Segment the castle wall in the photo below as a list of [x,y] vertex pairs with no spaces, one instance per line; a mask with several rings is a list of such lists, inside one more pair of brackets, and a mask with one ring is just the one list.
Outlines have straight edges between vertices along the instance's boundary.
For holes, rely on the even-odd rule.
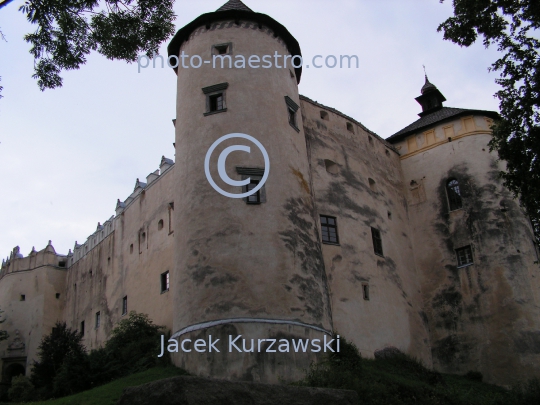
[[[462,373],[473,370],[482,372],[488,382],[507,384],[539,375],[540,345],[538,259],[529,222],[512,196],[502,185],[498,175],[503,166],[489,150],[491,120],[476,115],[441,123],[430,130],[413,135],[396,145],[403,152],[402,162],[411,223],[411,232],[426,314],[429,321],[434,366],[443,372]],[[462,199],[462,208],[450,211],[446,183],[451,178],[458,180]],[[455,250],[465,246],[472,246],[473,264],[459,267]],[[429,137],[436,142],[430,145]]]
[[0,308],[3,312],[0,317],[6,321],[1,324],[2,330],[6,330],[9,335],[8,339],[0,342],[0,357],[2,361],[2,370],[5,374],[5,365],[14,362],[24,365],[28,375],[34,361],[38,359],[37,352],[43,335],[50,333],[56,322],[61,321],[63,316],[66,272],[66,267],[60,267],[59,263],[65,261],[65,256],[55,254],[54,249],[50,246],[39,252],[33,251],[31,255],[23,258],[12,258],[8,264],[3,267],[0,276]]
[[[88,349],[95,349],[103,345],[115,325],[131,311],[148,314],[151,320],[156,324],[166,326],[166,331],[172,329],[172,305],[169,291],[161,292],[161,274],[172,269],[172,262],[174,231],[169,225],[171,193],[174,165],[151,183],[128,199],[129,203],[113,220],[113,231],[70,267],[67,279],[67,296],[65,318],[70,328],[80,330],[82,320],[85,324],[84,343]],[[127,314],[123,313],[123,298],[127,296]],[[96,314],[100,311],[100,326],[96,329]],[[164,224],[160,230],[160,220]]]
[[[289,125],[285,96],[300,105],[296,80],[289,69],[271,68],[216,68],[206,67],[198,69],[178,69],[177,123],[176,128],[177,177],[175,186],[176,226],[185,230],[175,239],[174,310],[174,329],[180,338],[190,326],[214,336],[219,333],[217,326],[208,325],[203,327],[203,323],[242,318],[247,320],[244,325],[234,325],[237,331],[263,333],[269,338],[276,334],[292,337],[315,333],[312,328],[331,330],[328,290],[309,183],[309,168],[300,111],[296,112],[298,130]],[[269,154],[270,174],[265,185],[266,202],[250,206],[242,199],[226,198],[212,188],[206,178],[203,164],[206,153],[214,141],[224,135],[237,132],[251,135],[261,142]],[[181,48],[187,55],[198,55],[211,60],[212,45],[232,42],[232,59],[237,56],[288,54],[287,47],[267,27],[244,21],[225,21],[198,28]],[[175,363],[195,372],[226,378],[250,378],[273,382],[292,369],[300,377],[300,366],[307,367],[313,356],[289,356],[291,363],[287,365],[273,358],[266,361],[274,365],[273,371],[259,366],[264,362],[252,355],[230,355],[226,364],[217,357],[205,357],[205,367],[191,354],[174,356]],[[224,147],[241,143],[251,147],[251,153],[235,152],[227,158],[226,169],[229,176],[237,180],[242,178],[235,170],[236,166],[261,169],[265,167],[262,155],[252,143],[233,140],[224,142],[216,151],[210,163],[210,173],[220,187],[230,192],[241,193],[241,187],[230,187],[220,180],[216,169],[218,157]],[[227,111],[206,115],[204,87],[228,82],[225,96]],[[279,326],[284,321],[299,322],[298,326]],[[268,326],[263,321],[269,321],[278,326]]]
[[[318,214],[336,217],[340,244],[323,244],[322,247],[330,285],[334,330],[356,344],[363,356],[373,357],[375,350],[391,345],[420,359],[427,365],[431,365],[428,336],[416,272],[413,252],[410,239],[406,201],[403,197],[403,183],[399,156],[392,147],[351,119],[304,98],[301,104],[310,159],[312,184]],[[374,251],[371,231],[372,227],[380,230],[384,255],[377,255]],[[321,118],[321,110],[325,118]]]

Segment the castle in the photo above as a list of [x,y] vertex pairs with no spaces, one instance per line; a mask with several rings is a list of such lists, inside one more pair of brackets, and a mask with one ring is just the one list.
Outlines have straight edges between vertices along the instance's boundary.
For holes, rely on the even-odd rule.
[[[497,175],[505,167],[488,148],[495,112],[445,107],[443,94],[427,78],[417,99],[421,107],[420,118],[385,140],[354,119],[298,94],[302,67],[259,69],[177,68],[177,113],[175,121],[175,162],[163,156],[158,170],[137,181],[132,195],[116,204],[116,214],[100,225],[89,238],[66,255],[57,254],[51,243],[25,257],[15,248],[0,270],[0,306],[10,338],[0,343],[3,382],[30,369],[42,336],[50,332],[56,321],[65,321],[70,328],[79,330],[89,351],[103,345],[116,323],[131,310],[148,314],[156,324],[165,325],[176,339],[205,339],[241,335],[258,340],[271,339],[319,338],[336,332],[354,343],[364,357],[373,357],[376,351],[392,345],[439,371],[454,373],[481,371],[488,382],[506,384],[540,375],[540,290],[537,251],[530,222]],[[287,29],[269,16],[254,12],[239,0],[231,0],[215,12],[204,14],[179,30],[168,46],[169,55],[271,55],[300,55],[300,46]],[[321,354],[296,352],[256,353],[197,353],[174,352],[172,360],[192,373],[232,379],[273,382],[302,377],[302,369]],[[271,168],[265,166],[262,154],[252,147],[252,153],[231,153],[224,163],[227,174],[238,181],[250,179],[246,186],[219,185],[230,193],[243,193],[258,187],[269,168],[267,182],[247,198],[225,198],[210,185],[203,166],[208,148],[221,136],[233,133],[249,134],[262,143],[268,154]],[[219,179],[215,155],[208,169],[213,179]],[[221,148],[240,141],[226,140]]]

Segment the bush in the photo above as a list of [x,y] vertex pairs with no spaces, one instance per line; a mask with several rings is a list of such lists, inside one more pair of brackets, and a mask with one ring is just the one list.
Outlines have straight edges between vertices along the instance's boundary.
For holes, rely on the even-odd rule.
[[106,351],[111,360],[109,366],[109,370],[115,375],[120,376],[149,369],[157,364],[158,355],[160,352],[160,331],[165,328],[162,326],[154,325],[146,314],[141,314],[131,311],[128,317],[119,322],[112,332],[111,337],[107,342],[105,346]]
[[8,397],[11,401],[16,402],[26,402],[35,399],[35,391],[34,386],[28,378],[22,375],[12,378],[11,387],[8,391]]
[[42,397],[49,398],[59,392],[75,392],[76,388],[71,386],[60,387],[59,383],[55,383],[56,376],[61,372],[65,358],[71,358],[69,367],[70,371],[79,373],[68,380],[65,371],[61,378],[66,384],[69,380],[76,385],[75,378],[79,377],[82,379],[86,378],[85,372],[79,367],[76,372],[73,364],[76,359],[80,360],[84,359],[86,355],[85,348],[81,342],[81,335],[67,327],[65,323],[57,322],[50,335],[44,336],[38,349],[38,361],[34,363],[31,375],[31,381]]

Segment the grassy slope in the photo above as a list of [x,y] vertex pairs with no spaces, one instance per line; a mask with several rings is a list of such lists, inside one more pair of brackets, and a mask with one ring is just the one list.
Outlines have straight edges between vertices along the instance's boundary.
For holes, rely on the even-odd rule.
[[[156,367],[143,372],[131,375],[114,381],[99,387],[70,396],[58,399],[38,402],[26,403],[25,405],[33,404],[58,405],[112,405],[116,404],[124,388],[139,385],[153,381],[185,374],[183,370],[173,367]],[[16,405],[13,402],[8,405]]]

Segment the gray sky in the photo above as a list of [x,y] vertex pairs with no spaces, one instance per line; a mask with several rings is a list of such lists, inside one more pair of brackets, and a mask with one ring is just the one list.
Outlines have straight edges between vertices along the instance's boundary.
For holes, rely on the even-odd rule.
[[[0,70],[4,98],[0,100],[0,176],[2,180],[0,199],[0,257],[6,257],[15,245],[19,245],[25,257],[34,245],[40,251],[51,238],[57,253],[67,253],[76,240],[81,243],[114,213],[117,198],[124,200],[132,192],[137,176],[143,181],[148,174],[157,169],[162,155],[174,159],[174,129],[176,76],[171,69],[146,69],[137,74],[137,65],[108,60],[97,54],[90,55],[87,63],[78,71],[63,73],[63,88],[40,92],[33,76],[33,60],[22,37],[35,29],[17,9],[24,2],[20,0],[12,3],[0,11],[0,26],[8,42],[0,42]],[[422,64],[426,65],[429,78],[447,98],[446,106],[472,108],[498,111],[498,101],[492,97],[499,87],[493,81],[499,76],[486,70],[498,56],[495,49],[486,50],[480,43],[465,49],[444,40],[435,28],[451,14],[451,1],[426,0],[245,0],[246,4],[255,11],[267,14],[286,26],[299,42],[304,56],[354,54],[360,58],[360,69],[304,69],[299,89],[301,94],[353,117],[381,136],[386,138],[417,119],[420,107],[415,100],[424,82]],[[177,1],[175,5],[177,30],[203,13],[218,9],[226,0]],[[166,42],[159,53],[166,55]]]

